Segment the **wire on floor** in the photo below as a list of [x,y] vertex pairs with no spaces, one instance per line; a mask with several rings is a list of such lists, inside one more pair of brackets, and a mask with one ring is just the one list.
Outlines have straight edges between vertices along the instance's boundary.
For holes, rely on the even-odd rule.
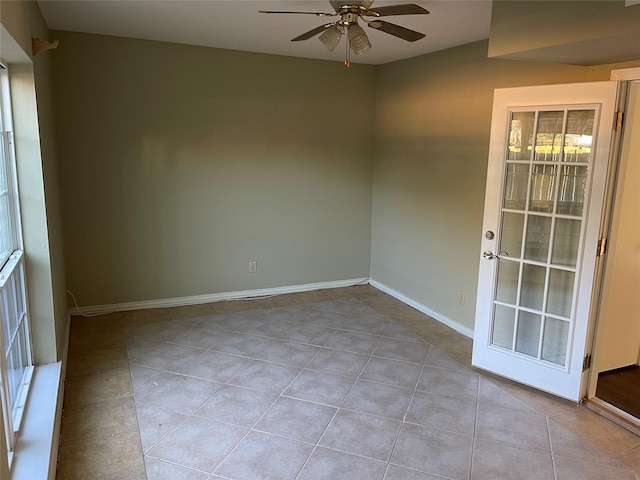
[[90,318],[88,317],[93,317],[108,314],[114,312],[103,312],[91,314],[87,314],[83,312],[82,311],[78,305],[76,298],[73,293],[69,290],[67,289],[66,291],[71,297],[75,306],[75,308],[77,312],[80,316]]

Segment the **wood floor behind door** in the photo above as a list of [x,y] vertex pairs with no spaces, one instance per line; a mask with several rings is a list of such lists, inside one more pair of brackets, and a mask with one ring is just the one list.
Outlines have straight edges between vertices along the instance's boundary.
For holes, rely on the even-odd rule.
[[640,419],[640,366],[631,366],[623,368],[601,373],[598,378],[596,396],[600,399]]

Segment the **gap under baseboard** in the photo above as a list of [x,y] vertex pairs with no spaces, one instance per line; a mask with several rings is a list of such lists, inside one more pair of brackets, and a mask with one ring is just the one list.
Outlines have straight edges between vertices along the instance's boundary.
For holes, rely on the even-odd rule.
[[135,310],[175,307],[208,303],[213,303],[221,301],[247,299],[272,296],[290,293],[297,293],[325,289],[338,288],[364,284],[369,284],[375,288],[393,297],[455,330],[469,338],[473,339],[473,329],[466,326],[410,298],[398,291],[372,278],[356,278],[351,279],[280,287],[220,293],[144,301],[81,307],[74,307],[69,310],[69,315],[96,315],[108,313]]
[[260,289],[218,293],[184,297],[177,297],[165,299],[132,302],[71,308],[68,312],[72,315],[81,314],[91,315],[134,310],[175,307],[211,303],[228,300],[236,300],[260,297],[266,297],[290,293],[297,293],[316,290],[346,287],[370,283],[369,277],[325,282]]

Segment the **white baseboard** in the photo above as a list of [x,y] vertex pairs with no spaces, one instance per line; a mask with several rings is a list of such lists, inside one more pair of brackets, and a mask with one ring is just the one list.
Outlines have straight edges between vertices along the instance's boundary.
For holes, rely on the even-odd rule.
[[390,295],[404,303],[442,323],[450,327],[469,338],[473,339],[473,329],[463,325],[447,316],[435,311],[428,307],[381,283],[371,278],[369,282],[372,286]]
[[266,297],[283,294],[344,287],[369,283],[369,278],[353,279],[325,282],[270,288],[219,293],[185,297],[179,297],[155,300],[82,307],[75,307],[70,310],[70,314],[86,314],[90,315],[135,310],[172,307],[210,303],[229,300],[249,299],[259,297]]
[[70,310],[70,314],[86,314],[90,315],[124,311],[159,308],[164,308],[217,302],[221,301],[247,299],[273,296],[283,294],[344,287],[368,283],[372,286],[388,294],[421,312],[450,327],[469,338],[473,338],[473,330],[446,316],[414,300],[376,280],[368,278],[353,279],[305,284],[262,289],[237,291],[184,297],[177,297],[165,299],[83,307],[75,307]]

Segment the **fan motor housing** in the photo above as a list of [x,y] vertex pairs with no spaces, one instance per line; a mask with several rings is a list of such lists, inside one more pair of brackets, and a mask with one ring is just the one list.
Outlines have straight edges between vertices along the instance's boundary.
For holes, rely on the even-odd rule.
[[370,8],[373,3],[373,0],[329,0],[329,2],[337,13],[341,13],[344,8],[358,8],[364,10]]
[[360,10],[358,7],[348,7],[353,9],[357,11],[341,11],[340,13],[342,17],[339,23],[347,26],[351,24],[355,24],[359,22],[358,21]]

